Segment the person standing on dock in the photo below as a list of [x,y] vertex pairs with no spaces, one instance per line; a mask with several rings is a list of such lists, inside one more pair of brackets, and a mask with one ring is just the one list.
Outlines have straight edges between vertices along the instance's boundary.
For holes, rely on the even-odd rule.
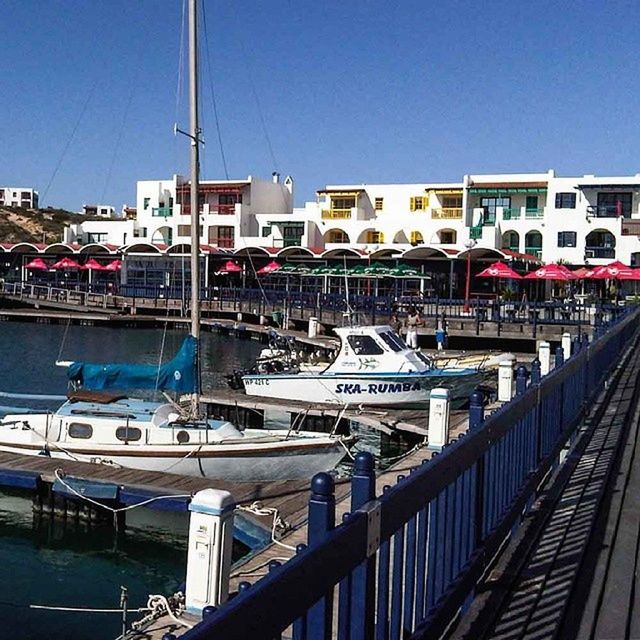
[[409,310],[406,320],[406,340],[409,347],[418,350],[418,327],[423,325],[421,316],[417,309],[412,306]]
[[398,316],[397,312],[393,311],[391,315],[388,323],[392,330],[399,335],[402,327],[402,323]]

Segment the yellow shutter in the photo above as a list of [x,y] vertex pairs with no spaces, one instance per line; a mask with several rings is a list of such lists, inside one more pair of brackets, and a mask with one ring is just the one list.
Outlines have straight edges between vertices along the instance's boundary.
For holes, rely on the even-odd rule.
[[415,197],[410,197],[410,211],[415,211],[416,209],[415,207],[416,199]]
[[383,232],[379,232],[378,237],[378,243],[383,244],[384,242],[384,236]]
[[426,210],[428,208],[429,204],[429,195],[425,195],[424,197],[423,195],[423,208]]

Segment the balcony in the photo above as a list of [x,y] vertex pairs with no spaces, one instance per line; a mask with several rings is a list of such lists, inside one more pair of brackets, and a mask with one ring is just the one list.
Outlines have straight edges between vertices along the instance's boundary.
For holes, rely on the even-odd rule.
[[525,208],[525,219],[540,219],[544,217],[544,208]]
[[537,258],[541,258],[542,252],[542,247],[537,246],[539,247],[525,247],[525,253],[529,255],[533,256]]
[[496,220],[496,214],[495,212],[491,212],[485,211],[483,217],[482,222],[483,226],[495,226]]
[[210,205],[208,213],[210,214],[227,215],[235,215],[235,204],[220,204],[214,206]]
[[160,217],[167,218],[173,216],[173,211],[171,207],[159,207],[155,208],[152,208],[152,217]]
[[329,210],[323,210],[321,215],[322,219],[351,219],[352,209],[331,209]]
[[479,227],[471,227],[470,230],[470,238],[474,240],[479,240],[482,236],[482,227],[478,226]]
[[454,207],[446,207],[442,208],[436,208],[432,209],[431,215],[432,219],[462,219],[462,208]]
[[611,259],[615,259],[615,247],[605,247],[599,246],[591,247],[587,246],[585,249],[585,259],[594,258]]
[[521,218],[521,208],[518,207],[514,208],[503,208],[503,220],[513,220]]
[[596,206],[587,206],[587,215],[592,217],[603,218],[608,218],[629,217],[631,212],[623,210],[626,208],[615,205],[600,205]]

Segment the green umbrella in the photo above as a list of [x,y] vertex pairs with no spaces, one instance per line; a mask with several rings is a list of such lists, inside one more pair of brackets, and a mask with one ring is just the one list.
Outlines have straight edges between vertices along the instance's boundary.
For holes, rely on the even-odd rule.
[[287,263],[279,269],[279,273],[286,273],[295,274],[308,273],[310,270],[310,268],[303,264]]
[[364,273],[374,275],[385,275],[389,272],[389,268],[384,264],[380,262],[374,262],[364,268]]
[[365,266],[361,264],[359,264],[353,267],[352,267],[347,270],[347,275],[352,276],[360,276],[367,275]]
[[415,277],[421,275],[419,271],[413,267],[405,264],[400,264],[395,267],[389,270],[389,275],[396,277]]

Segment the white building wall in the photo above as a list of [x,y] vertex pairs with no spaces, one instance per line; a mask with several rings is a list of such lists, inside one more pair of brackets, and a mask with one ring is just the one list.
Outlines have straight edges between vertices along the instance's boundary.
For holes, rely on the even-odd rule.
[[134,220],[93,220],[67,226],[64,230],[64,242],[67,243],[84,245],[93,243],[108,244],[119,246],[131,244],[134,238]]
[[0,206],[31,208],[38,208],[39,203],[38,202],[39,196],[37,191],[30,187],[0,186]]

